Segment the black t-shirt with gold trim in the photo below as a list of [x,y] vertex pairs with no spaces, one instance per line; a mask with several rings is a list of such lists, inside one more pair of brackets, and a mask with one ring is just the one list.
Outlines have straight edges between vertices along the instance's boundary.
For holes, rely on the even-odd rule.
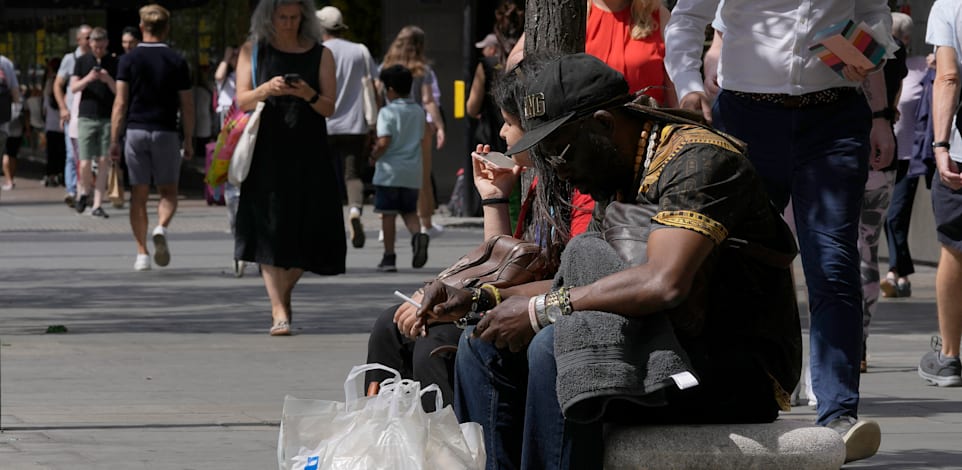
[[[657,206],[651,221],[651,230],[674,228],[691,230],[710,238],[716,247],[700,268],[688,299],[671,313],[678,337],[697,365],[700,356],[713,364],[723,363],[726,357],[739,358],[754,357],[783,388],[790,392],[798,380],[801,363],[801,337],[791,266],[773,266],[768,260],[746,255],[744,250],[733,248],[733,241],[744,241],[774,252],[793,254],[795,250],[794,240],[784,222],[774,209],[761,181],[750,163],[731,140],[709,129],[694,125],[665,125],[660,132],[660,142],[640,184],[636,203]],[[595,217],[604,217],[604,204],[599,204]]]

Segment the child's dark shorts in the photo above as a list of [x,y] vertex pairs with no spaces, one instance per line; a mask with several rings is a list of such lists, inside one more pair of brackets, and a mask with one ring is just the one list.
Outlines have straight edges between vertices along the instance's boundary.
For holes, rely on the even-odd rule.
[[397,187],[387,186],[375,186],[375,192],[374,211],[378,213],[387,214],[402,214],[413,213],[417,211],[417,205],[419,190],[414,188]]

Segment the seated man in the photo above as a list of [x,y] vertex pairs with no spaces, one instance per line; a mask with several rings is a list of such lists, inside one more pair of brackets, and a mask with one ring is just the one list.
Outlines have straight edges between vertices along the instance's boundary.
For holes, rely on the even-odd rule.
[[[489,468],[601,468],[603,455],[601,422],[615,418],[632,423],[733,423],[772,422],[788,405],[788,393],[797,383],[801,362],[801,338],[790,267],[796,250],[792,236],[772,205],[739,142],[681,116],[632,103],[624,77],[597,59],[581,53],[554,59],[523,74],[526,86],[523,111],[527,133],[509,152],[533,149],[532,159],[546,187],[552,177],[562,178],[598,201],[591,233],[575,238],[566,247],[556,279],[509,288],[462,290],[435,283],[427,285],[420,315],[426,320],[462,318],[481,321],[462,335],[456,360],[455,408],[460,420],[482,423]],[[641,226],[645,243],[626,249],[612,233]]]

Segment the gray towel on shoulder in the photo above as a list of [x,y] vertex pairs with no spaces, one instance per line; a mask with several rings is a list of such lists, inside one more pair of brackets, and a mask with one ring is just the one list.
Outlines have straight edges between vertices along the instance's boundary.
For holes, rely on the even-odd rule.
[[[679,343],[667,314],[659,313],[631,319],[616,314],[593,311],[579,311],[572,315],[563,317],[555,324],[554,349],[557,366],[557,391],[563,414],[567,419],[578,422],[591,422],[600,419],[611,400],[624,400],[644,406],[661,406],[665,405],[664,388],[674,385],[673,375],[685,372],[694,373],[687,355]],[[594,235],[585,234],[572,240],[566,248],[555,284],[570,287],[586,285],[600,278],[624,269],[626,265],[608,243]]]

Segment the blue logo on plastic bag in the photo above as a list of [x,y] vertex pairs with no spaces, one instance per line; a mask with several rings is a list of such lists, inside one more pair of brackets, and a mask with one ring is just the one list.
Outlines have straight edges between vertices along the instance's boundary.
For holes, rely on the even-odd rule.
[[311,456],[313,457],[308,457],[305,468],[304,470],[318,470],[319,461],[319,457],[317,456]]

